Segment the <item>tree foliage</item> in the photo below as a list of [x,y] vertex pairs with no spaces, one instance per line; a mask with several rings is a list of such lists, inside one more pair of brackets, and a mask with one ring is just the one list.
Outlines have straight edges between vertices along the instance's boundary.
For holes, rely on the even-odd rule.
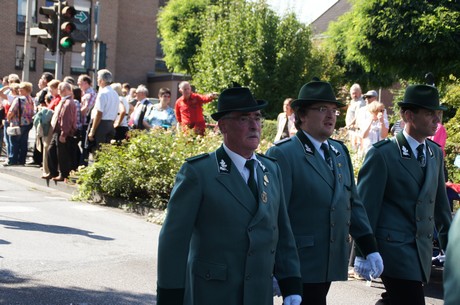
[[329,30],[329,45],[333,45],[338,55],[337,60],[347,68],[348,73],[363,72],[369,77],[369,81],[401,78],[422,81],[425,73],[431,71],[439,78],[448,78],[451,74],[458,77],[460,73],[460,16],[460,2],[455,0],[420,1],[410,0],[351,0],[353,9],[341,17]]
[[207,6],[212,2],[209,0],[196,0],[192,1],[186,0],[169,0],[167,5],[162,8],[158,15],[158,33],[162,40],[160,42],[164,52],[164,59],[167,65],[170,70],[179,73],[190,73],[190,67],[189,62],[196,52],[196,48],[201,44],[201,32],[202,22],[201,18],[206,10]]
[[[188,22],[179,22],[178,4],[184,5],[189,2],[182,0],[171,0],[160,15],[159,26],[167,65],[177,71],[189,73],[192,77],[194,85],[199,92],[221,91],[235,83],[249,87],[258,99],[264,99],[270,101],[266,111],[269,117],[274,117],[282,108],[282,101],[288,97],[295,97],[301,86],[315,76],[327,80],[338,70],[331,67],[332,63],[328,56],[324,56],[312,47],[310,28],[297,20],[293,13],[280,17],[269,7],[265,0],[252,1],[244,0],[221,0],[209,1],[201,0],[196,14],[188,14]],[[181,46],[188,45],[193,41],[193,47],[181,48]],[[212,104],[205,107],[216,107]],[[203,5],[207,1],[205,10]]]

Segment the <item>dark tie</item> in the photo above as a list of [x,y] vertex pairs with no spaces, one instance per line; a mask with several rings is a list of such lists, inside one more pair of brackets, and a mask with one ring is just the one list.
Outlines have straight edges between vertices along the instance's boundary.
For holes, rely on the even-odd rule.
[[329,151],[329,147],[326,143],[322,143],[321,146],[322,151],[323,149],[324,154],[324,158],[327,164],[331,170],[333,170],[333,166],[331,157]]
[[426,165],[426,159],[424,153],[424,144],[420,144],[417,148],[417,161],[420,163],[421,167],[425,167]]
[[247,183],[249,188],[253,194],[257,202],[258,200],[258,194],[257,183],[255,179],[254,170],[254,166],[255,160],[253,159],[246,161],[245,166],[249,171],[250,172],[249,177]]

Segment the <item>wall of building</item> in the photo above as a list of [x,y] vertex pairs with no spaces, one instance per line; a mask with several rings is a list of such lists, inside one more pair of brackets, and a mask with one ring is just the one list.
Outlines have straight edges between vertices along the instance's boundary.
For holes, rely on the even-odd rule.
[[[156,31],[156,18],[159,0],[112,0],[110,1],[100,1],[99,30],[98,39],[107,44],[107,67],[114,75],[116,82],[128,82],[133,86],[148,83],[148,77],[154,73],[155,65],[156,42],[157,38]],[[18,4],[17,0],[2,1],[2,8],[0,12],[0,76],[16,73],[21,76],[22,70],[15,69],[15,61],[16,45],[24,46],[24,35],[16,33],[16,28]],[[31,37],[31,47],[36,48],[36,71],[30,71],[28,80],[34,84],[34,91],[38,91],[37,84],[43,71],[45,47],[37,43],[37,37]],[[71,74],[71,53],[66,53],[64,57],[63,76],[70,75],[77,79],[78,74]],[[83,52],[82,44],[78,42],[73,47],[73,52]],[[91,38],[94,38],[94,11],[91,12],[92,24]],[[37,0],[37,12],[39,7],[45,5],[45,0]],[[38,14],[38,21],[44,20],[44,16]],[[96,0],[91,0],[94,8]],[[73,5],[73,0],[67,1]]]

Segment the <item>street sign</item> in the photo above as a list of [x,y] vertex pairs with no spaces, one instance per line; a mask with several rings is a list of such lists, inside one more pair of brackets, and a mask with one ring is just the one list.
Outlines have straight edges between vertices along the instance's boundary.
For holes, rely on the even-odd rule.
[[31,28],[30,29],[30,35],[33,36],[37,36],[46,35],[47,33],[47,31],[43,29],[41,29],[37,27],[33,27]]
[[79,11],[75,16],[74,18],[78,20],[80,23],[84,23],[88,18],[87,14],[85,12],[81,11]]

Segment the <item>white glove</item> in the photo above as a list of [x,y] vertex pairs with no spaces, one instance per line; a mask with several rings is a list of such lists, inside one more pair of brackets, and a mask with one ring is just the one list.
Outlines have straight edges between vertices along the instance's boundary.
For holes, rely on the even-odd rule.
[[367,280],[372,280],[370,279],[371,267],[369,261],[361,257],[357,256],[355,258],[354,265],[354,269],[355,273],[356,273]]
[[384,269],[383,261],[382,258],[378,252],[374,252],[367,255],[366,260],[370,262],[371,271],[370,276],[374,279],[379,278],[382,273]]
[[300,305],[302,301],[302,299],[300,295],[290,295],[284,298],[284,305]]
[[275,277],[273,277],[273,283],[272,281],[273,289],[273,296],[281,296],[281,292],[277,281]]

